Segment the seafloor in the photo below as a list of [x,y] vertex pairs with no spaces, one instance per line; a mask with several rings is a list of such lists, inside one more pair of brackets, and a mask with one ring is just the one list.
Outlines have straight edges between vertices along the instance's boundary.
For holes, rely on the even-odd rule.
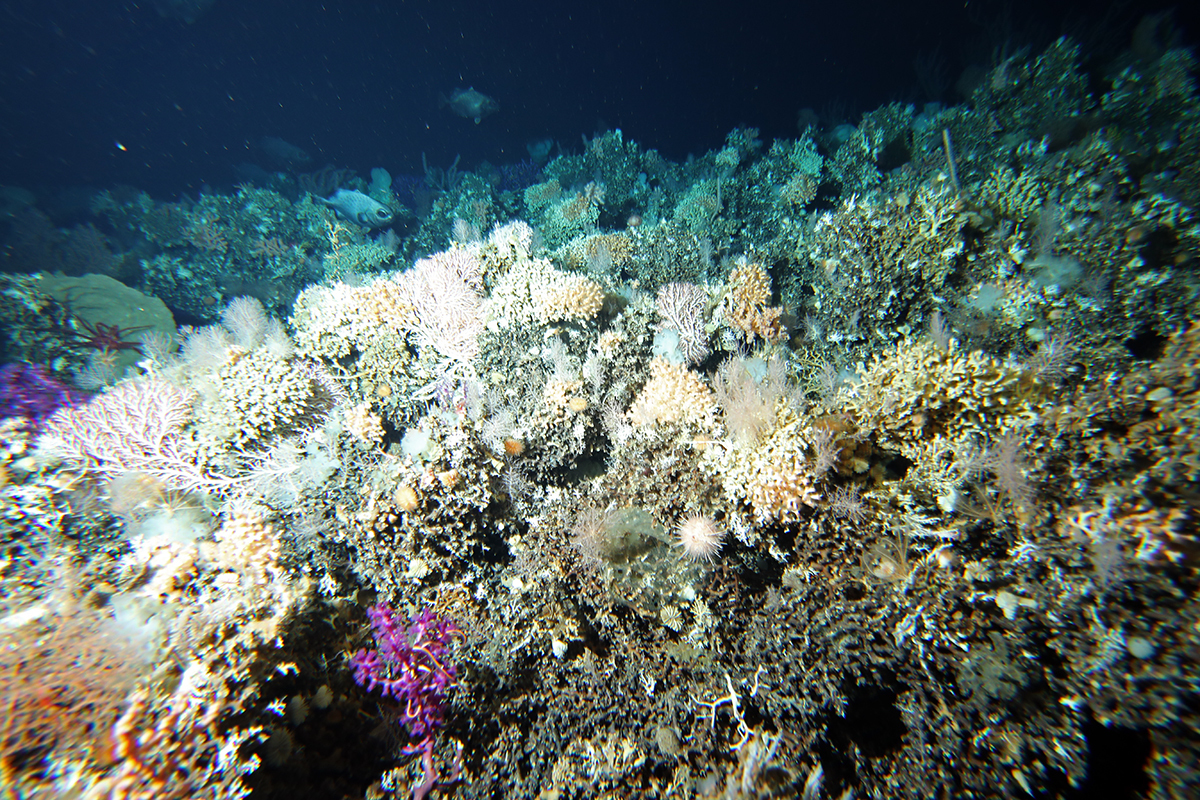
[[[1197,540],[1200,324],[1200,104],[1192,55],[1179,49],[1130,57],[1098,82],[1084,75],[1077,46],[1067,40],[996,63],[963,106],[881,107],[853,126],[803,128],[796,140],[766,142],[742,128],[707,155],[676,164],[611,130],[542,164],[433,169],[419,178],[329,170],[166,203],[124,186],[95,195],[89,223],[59,228],[21,188],[4,187],[2,446],[0,450],[0,793],[3,797],[286,798],[1149,797],[1199,797]],[[396,216],[384,234],[343,219],[311,198],[340,187],[366,192]]]

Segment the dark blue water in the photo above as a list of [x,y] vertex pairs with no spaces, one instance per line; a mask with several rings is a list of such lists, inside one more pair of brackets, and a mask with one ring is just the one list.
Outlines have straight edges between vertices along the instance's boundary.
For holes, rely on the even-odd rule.
[[[156,0],[152,2],[15,0],[0,4],[0,183],[36,187],[131,184],[162,197],[235,182],[234,164],[248,163],[273,168],[254,147],[261,136],[277,136],[311,153],[315,167],[329,163],[363,172],[374,166],[420,175],[422,152],[431,164],[511,163],[526,157],[526,142],[549,136],[565,148],[580,148],[580,137],[613,127],[674,160],[715,147],[734,125],[758,126],[766,139],[795,136],[798,110],[810,107],[828,121],[849,121],[889,100],[956,102],[955,86],[966,68],[988,65],[996,49],[1039,48],[1063,32],[1083,39],[1097,60],[1127,45],[1136,20],[1155,3],[1114,8],[1088,3],[861,2],[835,3],[554,3],[317,2],[313,0],[214,0]],[[470,85],[498,100],[502,110],[478,126],[437,107],[439,94]]]

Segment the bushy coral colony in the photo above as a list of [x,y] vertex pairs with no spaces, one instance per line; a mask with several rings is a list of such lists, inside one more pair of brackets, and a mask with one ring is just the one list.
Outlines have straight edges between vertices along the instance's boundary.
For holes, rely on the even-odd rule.
[[[885,106],[834,132],[805,126],[797,139],[763,144],[753,129],[735,129],[720,150],[677,164],[611,130],[537,168],[430,171],[427,182],[334,175],[395,215],[385,233],[345,221],[282,173],[266,184],[169,204],[120,188],[95,197],[96,225],[82,235],[141,300],[128,302],[74,275],[51,277],[54,261],[28,236],[10,247],[0,300],[5,368],[0,373],[0,781],[13,796],[146,798],[327,797],[1068,797],[1090,779],[1160,798],[1200,795],[1197,480],[1200,469],[1200,222],[1200,103],[1191,54],[1173,49],[1131,62],[1106,82],[1086,80],[1078,46],[1063,39],[1041,54],[1017,53],[996,64],[961,107]],[[194,323],[176,329],[128,311],[162,306]],[[47,225],[31,206],[12,225]]]

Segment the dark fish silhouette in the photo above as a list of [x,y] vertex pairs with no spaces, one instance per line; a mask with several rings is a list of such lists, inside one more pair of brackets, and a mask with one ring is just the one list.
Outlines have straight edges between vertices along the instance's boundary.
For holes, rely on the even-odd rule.
[[311,162],[312,158],[306,151],[278,137],[263,136],[259,141],[259,146],[273,166],[282,169],[287,169],[305,165]]
[[454,89],[448,98],[443,94],[440,98],[439,107],[448,107],[456,114],[467,119],[472,119],[477,125],[486,117],[499,110],[499,104],[491,97],[475,90],[471,87],[465,90],[458,88]]

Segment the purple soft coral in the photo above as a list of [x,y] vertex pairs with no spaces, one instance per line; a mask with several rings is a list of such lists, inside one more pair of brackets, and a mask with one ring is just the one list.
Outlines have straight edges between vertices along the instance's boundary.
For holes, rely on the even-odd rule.
[[423,610],[405,627],[389,605],[379,604],[368,609],[377,650],[361,650],[349,660],[357,682],[372,691],[377,689],[401,703],[400,718],[415,741],[407,748],[407,752],[421,754],[425,780],[413,789],[416,800],[424,798],[437,782],[433,767],[433,734],[444,724],[447,693],[456,685],[457,669],[448,659],[450,642],[461,633],[452,622],[441,619],[429,609]]
[[422,610],[407,628],[399,623],[395,611],[385,604],[379,604],[367,610],[378,650],[361,650],[350,659],[356,681],[370,690],[379,689],[402,704],[401,719],[413,737],[419,739],[429,735],[443,724],[446,698],[449,689],[456,685],[456,667],[447,660],[449,643],[460,632],[453,623],[439,618],[429,609]]
[[41,365],[20,363],[9,363],[0,368],[0,418],[23,417],[35,429],[58,409],[79,403],[87,398],[84,394],[70,387],[55,377],[51,371]]

